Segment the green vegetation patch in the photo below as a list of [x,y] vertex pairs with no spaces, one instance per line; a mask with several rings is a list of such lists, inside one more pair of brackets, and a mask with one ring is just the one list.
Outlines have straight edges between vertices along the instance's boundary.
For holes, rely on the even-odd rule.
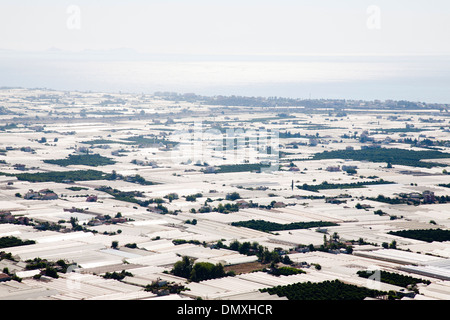
[[261,164],[236,164],[234,165],[220,165],[218,169],[214,172],[218,173],[222,173],[243,172],[250,172],[255,171],[260,172],[262,168],[269,168],[270,166],[271,165]]
[[172,270],[172,273],[177,276],[185,278],[191,281],[198,282],[206,280],[224,277],[230,275],[225,272],[222,264],[214,264],[207,262],[200,262],[196,263],[191,259],[185,256],[183,256],[181,261],[176,262]]
[[282,266],[284,267],[274,268],[271,273],[272,275],[281,276],[281,275],[286,276],[298,274],[306,273],[305,271],[292,267]]
[[98,154],[84,154],[82,155],[69,155],[69,157],[65,159],[48,160],[44,160],[45,163],[53,164],[65,167],[71,165],[84,165],[97,167],[98,166],[111,165],[117,163],[109,158],[102,156]]
[[419,132],[432,130],[433,129],[419,128],[412,127],[406,128],[389,128],[383,129],[385,128],[377,128],[372,130],[383,133],[398,133],[415,132]]
[[436,229],[419,229],[415,230],[408,230],[394,231],[390,231],[389,234],[407,238],[429,242],[437,241],[438,242],[450,241],[450,230]]
[[147,138],[143,136],[135,136],[133,137],[129,137],[124,140],[126,140],[132,142],[132,144],[136,144],[146,146],[152,146],[152,145],[161,143],[166,144],[171,144],[174,146],[178,144],[178,142],[176,142],[164,139],[152,138]]
[[384,181],[383,179],[379,179],[381,180],[375,181],[360,182],[337,184],[329,183],[325,181],[320,184],[316,185],[312,185],[304,184],[301,186],[297,186],[297,188],[304,190],[315,192],[318,192],[318,190],[333,189],[344,189],[359,188],[363,188],[368,185],[390,184],[394,184],[396,182]]
[[445,164],[430,162],[422,162],[421,159],[437,159],[450,158],[450,153],[445,153],[433,150],[417,151],[394,148],[367,148],[369,149],[355,150],[344,150],[326,151],[314,155],[312,160],[337,159],[351,159],[357,161],[381,162],[407,166],[431,168],[438,166],[446,166]]
[[280,231],[286,230],[305,229],[316,227],[338,226],[338,224],[330,222],[319,221],[315,222],[298,222],[287,224],[282,224],[260,220],[250,220],[246,221],[234,222],[230,225],[240,227],[244,227],[265,232]]
[[75,191],[88,190],[90,189],[83,187],[79,187],[74,186],[66,188],[68,190]]
[[120,141],[104,139],[93,139],[95,140],[91,140],[82,142],[84,144],[94,145],[111,144],[118,144],[131,145],[135,144],[135,143],[128,141]]
[[8,237],[4,237],[0,238],[0,248],[4,248],[20,246],[25,245],[35,244],[36,242],[33,240],[27,240],[23,241],[20,239],[13,236],[6,236]]
[[[388,272],[381,270],[380,273],[380,280],[381,282],[390,284],[406,288],[410,285],[415,285],[419,283],[430,284],[431,282],[427,280],[420,279],[409,276]],[[357,272],[358,276],[365,278],[369,278],[373,276],[376,271],[367,271],[363,270]]]
[[0,175],[16,176],[18,180],[24,181],[35,182],[54,182],[61,183],[65,181],[82,181],[99,180],[103,180],[108,179],[110,175],[100,171],[92,170],[75,170],[77,171],[53,172],[31,173],[9,174],[4,173],[0,173]]
[[104,276],[103,274],[103,278],[107,279],[122,280],[126,277],[132,277],[133,275],[133,274],[124,270],[121,270],[123,271],[119,273],[114,271],[115,272],[109,273],[111,272],[106,272]]
[[297,283],[289,285],[260,289],[261,292],[267,292],[272,295],[276,294],[281,297],[286,297],[290,300],[363,300],[368,297],[375,298],[379,296],[387,294],[386,292],[356,286],[342,283],[338,280],[326,281],[318,283],[313,283],[309,282],[303,283]]

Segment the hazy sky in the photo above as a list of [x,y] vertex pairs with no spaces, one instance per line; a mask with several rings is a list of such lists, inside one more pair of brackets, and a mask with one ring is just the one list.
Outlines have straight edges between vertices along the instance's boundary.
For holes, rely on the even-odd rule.
[[103,50],[115,48],[127,48],[150,53],[210,54],[284,54],[288,55],[323,54],[450,54],[450,0],[339,0],[280,0],[274,1],[254,0],[141,0],[129,1],[107,0],[73,1],[57,0],[0,0],[0,49],[31,51],[47,50],[51,48],[74,51],[89,50]]

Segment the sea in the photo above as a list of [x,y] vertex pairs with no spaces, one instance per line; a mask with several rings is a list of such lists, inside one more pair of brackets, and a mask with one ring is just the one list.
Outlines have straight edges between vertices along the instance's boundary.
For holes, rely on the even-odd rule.
[[84,51],[79,53],[54,51],[23,53],[24,52],[0,51],[0,87],[45,88],[57,90],[112,93],[121,92],[150,94],[157,92],[193,93],[206,96],[227,95],[261,97],[278,97],[310,99],[384,100],[402,100],[431,103],[450,104],[450,56],[436,56],[398,55],[393,56],[367,55],[310,55],[294,56],[290,55],[216,56],[160,54],[139,54],[122,50],[111,52]]

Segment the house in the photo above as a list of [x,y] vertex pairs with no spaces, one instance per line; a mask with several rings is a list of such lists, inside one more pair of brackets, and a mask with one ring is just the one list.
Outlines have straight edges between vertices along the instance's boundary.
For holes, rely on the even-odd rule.
[[117,218],[112,218],[111,221],[113,224],[118,223],[123,223],[127,221],[127,219],[123,217],[119,217]]
[[419,201],[421,197],[421,194],[417,192],[411,192],[413,193],[409,193],[408,196],[410,200]]
[[77,148],[77,151],[80,153],[87,153],[89,152],[89,148],[87,147],[82,147],[84,146]]
[[235,202],[238,204],[239,208],[247,208],[249,207],[249,203],[247,201],[243,200],[239,200]]
[[46,193],[40,196],[40,200],[53,200],[58,199],[58,195],[57,194],[53,192],[48,192],[50,193]]
[[95,195],[90,195],[92,196],[88,196],[86,200],[86,202],[97,202],[98,197]]
[[33,199],[37,199],[39,197],[39,193],[38,192],[34,192],[31,188],[24,196],[24,199],[30,200]]
[[426,203],[434,203],[436,199],[435,196],[434,192],[427,190],[425,191],[424,191],[422,195],[423,197],[423,202]]
[[88,224],[90,226],[97,226],[102,225],[102,222],[100,220],[96,219],[93,219],[89,221]]
[[0,212],[0,222],[7,223],[13,223],[15,220],[14,216],[9,212]]
[[36,192],[31,189],[24,195],[24,199],[31,200],[53,200],[58,199],[58,195],[52,191],[48,189],[44,189],[39,191],[40,192]]
[[282,208],[286,207],[286,204],[282,202],[276,202],[273,204],[273,208]]
[[26,170],[26,165],[22,164],[16,164],[13,166],[16,170],[20,170],[22,171]]
[[28,147],[22,147],[20,150],[24,152],[33,152],[34,151],[31,147],[27,146]]
[[5,282],[11,280],[11,276],[8,276],[10,275],[4,273],[0,273],[0,282]]
[[214,173],[216,172],[216,168],[212,166],[209,166],[204,169],[204,173]]
[[30,219],[27,217],[22,216],[20,217],[19,217],[15,220],[18,221],[20,224],[27,225],[30,223]]
[[337,166],[330,166],[326,168],[326,171],[333,172],[337,172],[341,171],[341,169],[339,165]]

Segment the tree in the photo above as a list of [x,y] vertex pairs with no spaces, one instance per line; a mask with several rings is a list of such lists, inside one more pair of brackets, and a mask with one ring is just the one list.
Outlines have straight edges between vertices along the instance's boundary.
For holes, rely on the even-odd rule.
[[230,193],[226,195],[226,200],[228,200],[233,201],[241,198],[239,194],[240,193],[234,192],[232,193]]
[[293,263],[291,259],[290,259],[288,255],[285,255],[283,258],[282,262],[285,264],[290,265]]
[[172,273],[176,276],[182,277],[188,279],[190,278],[193,267],[193,260],[186,256],[183,256],[181,261],[176,262],[172,270]]
[[339,236],[337,232],[334,232],[332,236],[333,240],[334,242],[335,240],[335,242],[339,240],[340,237]]
[[78,224],[78,219],[75,217],[70,217],[70,222],[72,226],[72,228],[75,228]]
[[118,241],[112,241],[111,247],[114,249],[117,249],[118,247],[118,243],[119,245]]
[[396,244],[397,244],[396,240],[394,240],[389,244],[389,248],[392,249],[396,249]]
[[235,251],[239,251],[240,244],[239,241],[235,240],[234,241],[230,243],[229,248],[231,250]]
[[110,180],[116,180],[117,178],[117,174],[116,170],[113,170],[110,177]]
[[238,250],[239,252],[240,253],[245,255],[249,252],[251,247],[251,243],[249,242],[245,242],[240,245]]
[[207,262],[201,262],[194,265],[190,275],[190,280],[197,282],[205,280],[218,278],[223,277],[226,275],[222,264],[218,263],[220,264],[215,265],[211,263]]
[[45,270],[45,275],[53,278],[59,278],[58,274],[57,273],[56,269],[50,266],[47,266]]

